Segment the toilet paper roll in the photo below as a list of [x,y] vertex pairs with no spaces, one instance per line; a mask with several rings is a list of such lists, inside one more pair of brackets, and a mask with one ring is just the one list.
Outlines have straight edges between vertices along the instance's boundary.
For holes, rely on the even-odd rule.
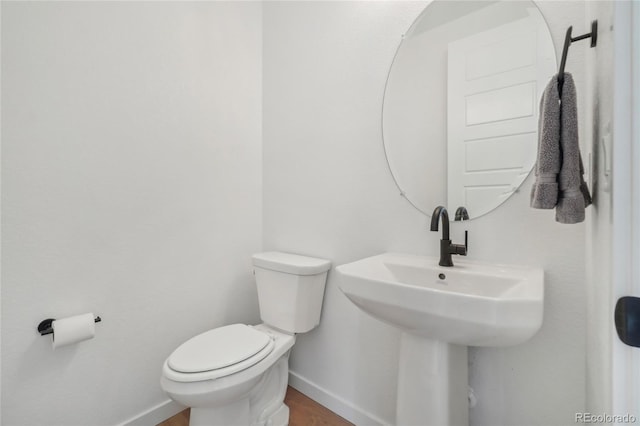
[[52,322],[53,334],[53,349],[63,346],[79,342],[93,338],[95,334],[95,322],[93,312],[56,320]]

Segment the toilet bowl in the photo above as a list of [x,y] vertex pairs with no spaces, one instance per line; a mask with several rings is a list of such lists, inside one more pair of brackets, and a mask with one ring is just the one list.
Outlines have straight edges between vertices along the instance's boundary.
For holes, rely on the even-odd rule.
[[[191,408],[190,425],[265,425],[282,407],[288,379],[288,362],[289,352],[295,341],[295,336],[274,330],[263,324],[252,327],[240,323],[212,330],[217,331],[228,329],[233,333],[252,331],[268,340],[267,345],[255,354],[243,353],[236,347],[237,362],[227,366],[203,371],[183,372],[171,368],[171,355],[164,363],[161,384],[164,391],[174,400]],[[218,335],[208,336],[207,332],[193,338],[178,349],[183,349],[188,342],[195,343],[192,348],[210,346],[212,357],[224,357],[233,341]],[[285,406],[287,412],[284,421],[280,423],[272,422],[274,426],[278,424],[285,426],[288,422],[288,410]],[[193,353],[194,358],[198,358],[201,354]],[[252,341],[246,346],[250,349]]]
[[289,411],[284,402],[288,379],[288,362],[290,351],[295,342],[295,334],[308,331],[318,325],[327,273],[331,263],[325,260],[278,252],[255,254],[253,259],[261,316],[265,323],[257,325],[233,324],[213,329],[193,337],[178,347],[165,361],[162,370],[161,387],[173,400],[191,408],[190,426],[263,426],[284,426],[288,424]]

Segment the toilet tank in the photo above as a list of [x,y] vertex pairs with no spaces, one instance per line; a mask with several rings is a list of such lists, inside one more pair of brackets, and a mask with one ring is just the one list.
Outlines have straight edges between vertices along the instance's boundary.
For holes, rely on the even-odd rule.
[[327,273],[332,263],[327,260],[287,253],[277,252],[267,252],[252,255],[261,316],[264,323],[290,333],[304,333],[314,328],[319,324]]

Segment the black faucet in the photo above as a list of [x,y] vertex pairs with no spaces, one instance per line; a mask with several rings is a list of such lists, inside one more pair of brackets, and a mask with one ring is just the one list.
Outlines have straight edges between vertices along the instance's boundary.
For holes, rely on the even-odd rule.
[[452,254],[467,256],[467,250],[468,234],[465,230],[465,245],[456,244],[452,244],[450,237],[449,220],[448,213],[445,207],[439,206],[435,208],[432,217],[430,230],[438,232],[440,218],[442,218],[443,225],[442,238],[440,242],[440,257],[439,266],[453,267]]

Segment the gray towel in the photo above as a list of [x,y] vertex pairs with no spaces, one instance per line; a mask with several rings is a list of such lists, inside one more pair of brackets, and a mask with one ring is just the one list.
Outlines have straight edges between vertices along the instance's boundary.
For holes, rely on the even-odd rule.
[[577,103],[575,86],[572,76],[565,72],[561,96],[559,96],[557,75],[553,77],[545,89],[540,104],[538,154],[535,169],[536,180],[531,191],[531,207],[542,209],[556,209],[556,222],[571,224],[584,221],[586,207],[591,204],[591,196],[583,177],[584,171],[579,148],[578,133]]

